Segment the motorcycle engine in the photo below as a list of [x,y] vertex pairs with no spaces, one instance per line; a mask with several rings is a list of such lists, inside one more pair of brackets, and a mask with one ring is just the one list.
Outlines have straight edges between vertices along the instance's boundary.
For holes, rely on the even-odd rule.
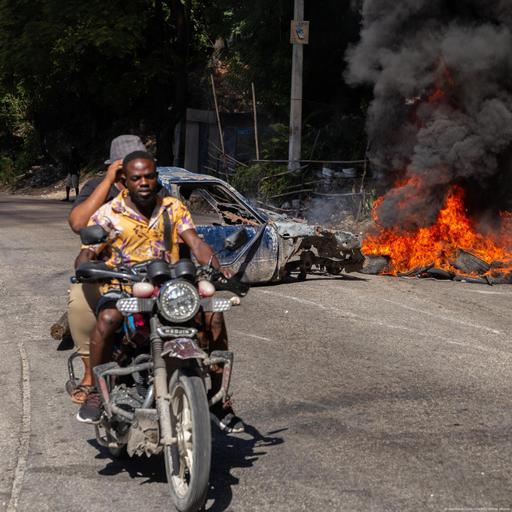
[[133,412],[136,408],[140,408],[143,404],[144,398],[140,396],[135,387],[127,387],[126,384],[120,384],[119,386],[115,386],[113,390],[111,391],[110,396],[112,403],[128,412]]

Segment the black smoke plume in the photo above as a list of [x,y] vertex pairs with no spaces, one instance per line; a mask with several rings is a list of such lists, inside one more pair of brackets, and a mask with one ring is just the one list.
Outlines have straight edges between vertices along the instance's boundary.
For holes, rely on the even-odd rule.
[[433,224],[451,185],[462,184],[466,190],[470,214],[479,215],[510,206],[512,185],[512,0],[362,0],[363,19],[360,42],[347,52],[348,69],[347,80],[354,85],[371,84],[375,96],[369,108],[367,126],[371,150],[370,158],[390,184],[405,183],[387,194],[378,209],[379,221],[386,227],[412,229]]

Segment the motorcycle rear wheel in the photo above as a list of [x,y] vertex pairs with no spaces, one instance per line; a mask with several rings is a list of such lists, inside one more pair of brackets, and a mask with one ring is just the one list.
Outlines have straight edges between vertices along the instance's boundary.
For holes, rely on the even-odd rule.
[[178,443],[164,448],[164,456],[168,483],[172,501],[178,512],[195,512],[203,506],[207,495],[211,461],[211,430],[209,409],[204,384],[201,378],[194,374],[179,370],[179,376],[171,380],[169,391],[171,396],[170,409],[172,420],[172,434],[178,439]]

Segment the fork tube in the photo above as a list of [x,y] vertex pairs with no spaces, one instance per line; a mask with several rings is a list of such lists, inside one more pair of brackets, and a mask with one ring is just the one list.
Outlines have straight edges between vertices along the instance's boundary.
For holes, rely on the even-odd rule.
[[150,324],[151,332],[150,337],[153,360],[154,380],[154,389],[156,397],[156,404],[160,425],[160,443],[164,445],[171,445],[177,441],[172,435],[170,407],[170,401],[171,397],[169,393],[168,386],[167,371],[165,361],[161,355],[163,343],[157,332],[158,322],[154,315],[150,320]]

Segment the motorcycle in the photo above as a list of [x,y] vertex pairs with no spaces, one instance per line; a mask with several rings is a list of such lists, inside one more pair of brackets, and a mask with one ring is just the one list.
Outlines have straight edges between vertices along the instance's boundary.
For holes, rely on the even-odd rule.
[[[161,260],[153,260],[131,266],[122,266],[113,269],[98,261],[87,262],[76,269],[75,282],[116,282],[122,295],[115,305],[124,317],[123,331],[114,351],[114,361],[94,367],[93,373],[104,411],[95,431],[98,444],[108,448],[113,456],[155,455],[163,453],[172,504],[180,512],[198,511],[206,501],[211,461],[211,440],[210,407],[229,398],[229,389],[234,353],[227,351],[213,351],[209,354],[200,347],[195,319],[200,312],[224,312],[235,306],[248,291],[248,286],[236,277],[228,279],[209,265],[196,266],[191,260],[182,259],[173,265]],[[82,244],[108,243],[108,234],[98,225],[81,230]],[[235,251],[247,242],[247,232],[243,229],[226,238],[223,250]],[[211,388],[210,367],[223,367],[221,389],[208,399],[208,392]],[[74,387],[76,381],[72,355],[68,363],[69,381],[66,387]],[[215,291],[226,290],[235,294],[231,299],[216,297]]]

